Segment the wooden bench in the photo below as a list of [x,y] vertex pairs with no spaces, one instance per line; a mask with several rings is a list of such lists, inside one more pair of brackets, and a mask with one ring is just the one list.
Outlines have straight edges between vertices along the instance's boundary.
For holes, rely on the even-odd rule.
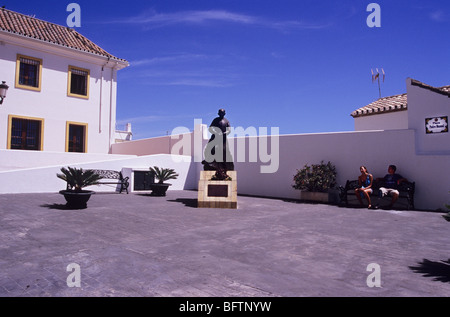
[[121,194],[124,189],[128,195],[129,191],[128,193],[129,181],[129,177],[124,178],[121,172],[112,170],[104,170],[92,169],[90,170],[101,176],[102,178],[99,182],[99,184],[116,184],[121,186],[120,188],[120,192]]
[[[399,198],[395,204],[394,207],[398,205],[402,206],[407,210],[415,208],[414,204],[415,182],[403,181],[405,182],[401,182],[397,189],[399,192]],[[345,187],[340,186],[340,205],[347,206],[359,203],[355,194],[355,189],[359,187],[358,180],[347,180]],[[377,198],[380,194],[379,188],[383,187],[383,182],[378,182],[374,180],[373,187],[372,185],[373,192],[371,195],[372,205],[375,205]],[[392,200],[391,196],[385,196],[379,201],[389,199],[389,203]],[[354,198],[349,203],[349,197]]]

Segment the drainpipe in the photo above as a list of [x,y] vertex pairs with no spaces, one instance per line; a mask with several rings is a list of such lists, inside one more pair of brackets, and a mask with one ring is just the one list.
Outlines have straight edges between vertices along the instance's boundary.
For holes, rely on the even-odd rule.
[[103,90],[103,76],[104,68],[109,64],[110,58],[109,56],[108,59],[106,63],[102,66],[101,70],[101,74],[100,91],[100,96],[99,115],[99,133],[102,133],[102,108]]
[[[114,75],[114,71],[117,67],[118,63],[117,61],[113,67],[111,67],[111,75],[110,94],[110,104],[109,123],[109,150],[110,154],[111,152],[112,141],[111,143],[112,136],[112,118],[113,98],[113,89]],[[115,125],[114,128],[115,130]]]

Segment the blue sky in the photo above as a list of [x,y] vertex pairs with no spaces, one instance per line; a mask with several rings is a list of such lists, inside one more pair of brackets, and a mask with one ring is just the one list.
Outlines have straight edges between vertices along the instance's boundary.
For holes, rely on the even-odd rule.
[[[41,1],[0,1],[8,9],[66,26],[68,3],[75,2],[81,6],[81,26],[78,31],[112,54],[130,61],[130,67],[119,71],[118,84],[117,123],[121,129],[128,122],[132,123],[134,139],[165,135],[180,126],[192,129],[196,118],[209,125],[220,107],[224,107],[231,124],[236,127],[278,127],[281,134],[352,131],[355,125],[349,113],[379,98],[378,85],[371,82],[371,69],[382,68],[386,71],[386,79],[381,88],[383,97],[406,92],[405,79],[410,77],[434,86],[450,85],[450,48],[448,37],[450,26],[450,1],[390,0],[383,1],[339,0],[179,0],[119,1],[115,0],[77,1],[45,0]],[[367,6],[373,1],[381,7],[381,28],[367,27]]]

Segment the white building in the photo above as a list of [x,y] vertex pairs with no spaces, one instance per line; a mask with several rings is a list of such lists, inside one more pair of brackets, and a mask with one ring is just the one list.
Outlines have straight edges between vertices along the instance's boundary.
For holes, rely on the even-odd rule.
[[[354,119],[355,131],[378,130],[408,129],[410,125],[409,118],[408,105],[409,98],[407,93],[381,98],[369,104],[354,111],[351,115]],[[450,91],[450,86],[445,86],[437,88],[433,87],[412,79],[410,84],[443,95],[449,95]],[[422,100],[424,103],[421,107],[425,110],[429,102]],[[415,116],[414,112],[419,109],[413,109],[413,117]]]
[[128,61],[113,56],[79,33],[72,29],[8,10],[0,8],[0,80],[6,82],[9,87],[6,98],[0,108],[0,150],[40,151],[45,152],[67,152],[108,154],[115,138],[117,71],[128,66]]
[[115,135],[115,143],[119,143],[123,142],[130,141],[132,140],[132,136],[131,123],[127,123],[125,126],[125,130],[117,129],[116,128]]
[[[168,156],[137,157],[137,155],[111,155],[111,147],[118,140],[124,141],[131,140],[131,125],[124,131],[116,131],[116,106],[117,72],[130,64],[126,61],[112,55],[73,29],[0,8],[0,82],[5,81],[8,86],[7,96],[0,107],[0,193],[56,192],[66,187],[65,183],[56,177],[61,167],[66,166],[124,171],[129,173],[135,169],[148,170],[149,166],[159,165],[172,159]],[[183,189],[189,182],[184,175],[174,182],[173,189]],[[96,191],[115,191],[116,185],[101,185]],[[190,167],[187,163],[182,166],[178,164],[176,168],[181,172]],[[172,167],[176,164],[169,162],[166,166]]]

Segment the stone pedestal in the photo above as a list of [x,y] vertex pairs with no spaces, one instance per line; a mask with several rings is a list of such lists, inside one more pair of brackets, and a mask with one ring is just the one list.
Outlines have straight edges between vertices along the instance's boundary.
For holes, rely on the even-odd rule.
[[215,171],[201,171],[198,189],[198,208],[214,208],[233,209],[237,209],[237,175],[236,171],[228,171],[227,174],[232,180],[227,181],[211,180],[215,173]]

